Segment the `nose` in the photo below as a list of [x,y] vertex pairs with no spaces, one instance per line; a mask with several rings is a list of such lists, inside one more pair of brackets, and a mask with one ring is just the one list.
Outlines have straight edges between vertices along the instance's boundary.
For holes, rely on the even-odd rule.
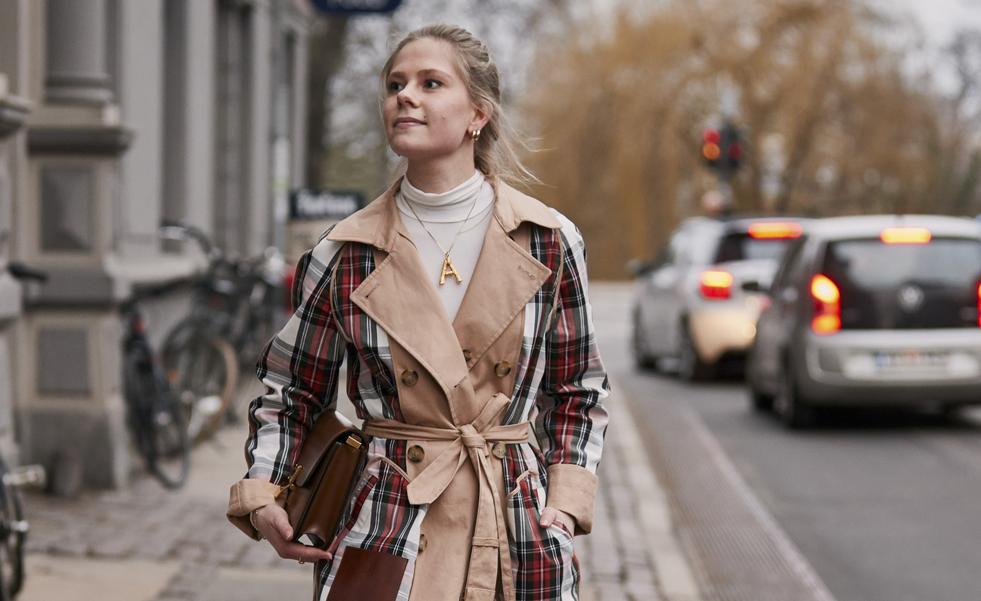
[[399,106],[410,106],[414,107],[418,105],[414,94],[411,90],[410,86],[406,85],[403,89],[399,91],[396,98]]

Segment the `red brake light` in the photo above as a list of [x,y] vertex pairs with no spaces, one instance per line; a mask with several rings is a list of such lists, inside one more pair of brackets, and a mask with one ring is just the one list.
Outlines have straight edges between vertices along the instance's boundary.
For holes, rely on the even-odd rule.
[[981,328],[981,282],[979,282],[977,290],[977,295],[978,317],[978,324]]
[[822,274],[817,274],[811,279],[810,292],[815,303],[814,314],[812,321],[812,329],[816,334],[824,335],[836,333],[841,330],[841,314],[840,291],[837,285],[829,278]]
[[880,235],[880,239],[887,244],[926,244],[931,241],[932,235],[929,229],[913,227],[894,227],[884,229]]
[[826,304],[840,304],[840,292],[836,284],[829,278],[821,274],[813,276],[811,283],[811,291],[812,295],[816,300]]
[[731,291],[733,283],[733,276],[728,272],[720,270],[710,270],[702,273],[700,281],[700,292],[704,298],[712,300],[725,300],[731,298]]
[[749,225],[748,232],[751,237],[755,239],[786,239],[797,238],[801,236],[803,229],[799,223],[791,222],[757,222]]

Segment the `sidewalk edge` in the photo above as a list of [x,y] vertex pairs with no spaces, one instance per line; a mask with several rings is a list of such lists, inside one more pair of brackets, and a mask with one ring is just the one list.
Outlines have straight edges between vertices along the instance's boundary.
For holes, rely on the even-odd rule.
[[659,590],[665,601],[703,601],[707,598],[700,589],[692,565],[692,559],[685,552],[675,527],[667,495],[658,475],[649,460],[639,432],[634,424],[630,409],[622,404],[614,402],[606,405],[615,435],[607,439],[613,446],[613,454],[627,466],[630,476],[626,484],[632,496],[633,506],[637,508],[639,524],[645,535]]

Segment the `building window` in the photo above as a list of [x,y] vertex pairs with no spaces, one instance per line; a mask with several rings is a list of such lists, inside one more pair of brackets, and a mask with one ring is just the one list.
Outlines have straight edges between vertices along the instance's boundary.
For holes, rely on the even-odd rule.
[[92,169],[83,167],[58,167],[49,166],[41,168],[41,207],[40,224],[41,252],[49,252],[90,253],[94,247],[94,221],[95,177]]

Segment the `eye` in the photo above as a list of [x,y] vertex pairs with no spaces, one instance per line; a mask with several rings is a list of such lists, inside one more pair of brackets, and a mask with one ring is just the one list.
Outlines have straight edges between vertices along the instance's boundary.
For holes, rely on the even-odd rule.
[[403,87],[403,84],[397,81],[392,80],[387,83],[387,89],[389,92],[396,93],[400,91]]
[[426,79],[423,86],[427,89],[435,89],[442,86],[444,84],[440,81],[435,79]]

